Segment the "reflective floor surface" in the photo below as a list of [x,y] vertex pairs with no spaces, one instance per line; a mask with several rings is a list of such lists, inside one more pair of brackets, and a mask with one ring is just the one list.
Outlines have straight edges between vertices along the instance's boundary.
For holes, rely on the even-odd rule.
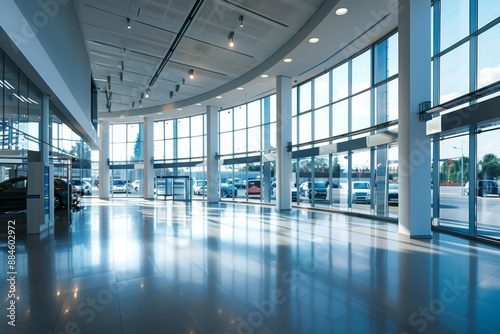
[[[89,198],[69,227],[58,227],[49,235],[27,235],[21,230],[16,231],[15,247],[15,284],[10,286],[8,239],[4,232],[1,237],[1,302],[0,333],[348,333],[500,333],[500,249],[449,235],[434,233],[432,240],[413,240],[397,233],[397,225],[342,215],[299,210],[278,214],[272,207],[224,203],[212,206],[198,200],[190,204],[116,199],[108,202]],[[9,324],[12,319],[11,300],[15,300],[15,328]]]

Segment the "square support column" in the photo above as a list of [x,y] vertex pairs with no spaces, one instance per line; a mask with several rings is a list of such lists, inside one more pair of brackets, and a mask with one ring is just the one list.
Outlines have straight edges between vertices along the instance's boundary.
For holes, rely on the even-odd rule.
[[154,120],[150,117],[144,117],[144,123],[143,121],[144,131],[144,139],[143,143],[144,147],[144,170],[143,191],[144,199],[154,199]]
[[218,184],[218,173],[219,175],[218,166],[218,109],[214,106],[207,106],[206,109],[207,131],[207,154],[206,158],[207,174],[207,203],[219,203]]
[[288,145],[291,144],[292,137],[291,133],[292,129],[292,82],[290,77],[278,76],[276,80],[276,86],[277,118],[276,122],[277,136],[276,141],[277,145],[276,152],[276,170],[275,172],[277,184],[276,191],[276,208],[278,211],[291,210],[291,204],[292,160],[292,153],[288,151]]
[[426,134],[426,123],[419,120],[419,103],[431,100],[431,48],[431,39],[430,2],[422,1],[400,0],[398,20],[399,42],[399,109],[398,113],[399,121],[399,200],[399,232],[414,238],[431,238],[431,176],[430,139]]
[[104,121],[99,124],[99,137],[101,142],[99,154],[99,198],[104,200],[108,200],[110,195],[110,179],[109,158],[110,144],[109,139],[109,122]]

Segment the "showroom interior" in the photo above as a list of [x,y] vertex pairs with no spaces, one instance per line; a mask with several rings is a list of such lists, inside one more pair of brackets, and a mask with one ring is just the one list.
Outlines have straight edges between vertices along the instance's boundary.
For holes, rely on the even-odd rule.
[[[500,313],[500,231],[495,212],[500,209],[500,150],[495,138],[500,137],[500,49],[500,5],[494,0],[367,1],[317,0],[254,2],[239,0],[20,1],[7,0],[0,15],[0,190],[2,297],[12,291],[7,268],[14,257],[17,266],[15,327],[3,320],[2,332],[134,333],[146,330],[182,333],[250,333],[467,332],[496,333],[500,331],[494,315]],[[0,302],[8,318],[12,299]]]

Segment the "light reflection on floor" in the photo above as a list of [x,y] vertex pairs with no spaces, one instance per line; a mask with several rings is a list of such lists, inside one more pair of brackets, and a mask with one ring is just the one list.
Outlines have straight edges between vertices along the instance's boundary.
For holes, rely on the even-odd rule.
[[[461,332],[474,333],[499,333],[500,329],[497,319],[500,312],[500,250],[446,234],[434,233],[432,240],[413,240],[397,233],[397,225],[342,215],[295,209],[287,213],[277,213],[269,206],[222,203],[213,206],[197,200],[192,203],[114,199],[109,201],[87,198],[72,225],[56,228],[46,239],[19,234],[16,239],[17,295],[15,329],[7,324],[7,270],[2,270],[0,285],[2,310],[1,333],[46,333],[75,332],[90,333],[443,333]],[[0,266],[7,269],[8,259],[6,236],[2,234]]]

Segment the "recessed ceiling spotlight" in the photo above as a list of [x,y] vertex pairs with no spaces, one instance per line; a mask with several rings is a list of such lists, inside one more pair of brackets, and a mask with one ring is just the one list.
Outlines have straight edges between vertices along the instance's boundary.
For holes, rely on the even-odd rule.
[[319,42],[319,38],[315,37],[309,39],[309,43],[314,44]]
[[196,103],[197,106],[201,106],[201,103]]
[[131,29],[131,22],[130,18],[127,18],[127,29]]
[[163,113],[161,112],[157,112],[158,115],[161,115]]
[[178,111],[181,111],[183,109],[181,108],[177,108]]
[[237,90],[244,90],[244,87],[238,87]]
[[289,63],[293,61],[292,60],[291,58],[285,58],[284,61],[285,63]]
[[231,31],[227,36],[229,44],[229,47],[234,47],[234,31]]
[[217,99],[221,99],[223,97],[221,96],[216,96]]
[[348,11],[348,9],[344,7],[340,7],[342,8],[338,8],[335,12],[336,15],[340,16],[345,15]]
[[261,78],[268,78],[268,75],[267,74],[263,74],[262,73]]

